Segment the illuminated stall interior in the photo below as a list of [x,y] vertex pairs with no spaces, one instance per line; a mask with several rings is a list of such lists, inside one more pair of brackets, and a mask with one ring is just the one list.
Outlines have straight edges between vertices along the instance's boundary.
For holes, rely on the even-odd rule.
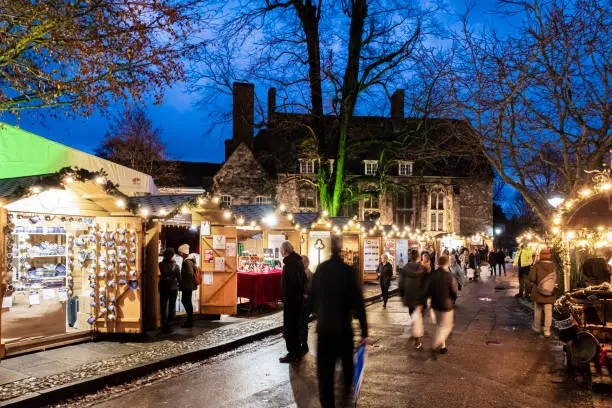
[[610,169],[602,172],[596,172],[593,178],[593,184],[583,189],[578,196],[564,201],[558,208],[553,218],[553,233],[557,239],[557,248],[562,259],[564,274],[564,279],[563,283],[566,290],[584,287],[603,281],[610,281],[610,273],[612,269],[612,181],[610,177]]
[[0,228],[2,232],[3,300],[1,316],[1,340],[8,355],[80,340],[94,332],[140,332],[140,267],[141,219],[126,209],[126,199],[104,175],[80,170],[63,169],[60,173],[0,180]]

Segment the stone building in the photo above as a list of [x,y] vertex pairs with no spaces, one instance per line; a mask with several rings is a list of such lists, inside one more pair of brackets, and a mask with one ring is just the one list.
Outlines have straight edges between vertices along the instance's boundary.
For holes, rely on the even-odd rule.
[[[449,158],[444,159],[411,157],[410,149],[388,148],[394,159],[384,163],[379,160],[382,147],[373,142],[383,141],[391,146],[411,127],[427,128],[432,138],[447,144],[453,143],[453,131],[472,131],[464,122],[454,120],[432,119],[421,121],[404,117],[404,90],[398,90],[391,98],[391,117],[355,116],[350,129],[351,140],[362,146],[349,151],[346,167],[351,178],[355,178],[360,199],[347,206],[341,215],[352,216],[357,214],[360,219],[378,219],[384,224],[407,226],[434,234],[453,233],[465,235],[480,232],[491,233],[493,215],[492,210],[493,174],[488,164],[481,159]],[[247,83],[234,83],[233,138],[225,141],[226,161],[213,177],[212,191],[228,205],[282,203],[292,212],[307,212],[320,210],[318,194],[315,184],[317,166],[328,166],[333,163],[335,152],[335,140],[330,140],[320,149],[327,157],[313,156],[312,142],[308,129],[312,122],[309,116],[276,111],[276,91],[272,88],[268,95],[267,127],[254,135],[254,85]],[[332,134],[333,118],[325,117],[320,125]],[[382,173],[386,182],[380,189]]]

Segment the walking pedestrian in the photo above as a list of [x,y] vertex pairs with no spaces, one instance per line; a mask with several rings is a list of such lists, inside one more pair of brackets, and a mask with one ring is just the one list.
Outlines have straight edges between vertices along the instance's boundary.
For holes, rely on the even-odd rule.
[[514,266],[518,267],[519,281],[519,293],[515,297],[519,298],[528,296],[528,290],[529,280],[528,278],[531,266],[532,266],[534,258],[534,254],[531,248],[527,244],[523,243],[518,251],[515,256],[514,262]]
[[457,293],[457,284],[454,278],[448,270],[449,260],[447,256],[441,256],[438,261],[439,265],[438,269],[431,274],[429,285],[429,295],[431,298],[431,308],[435,311],[437,324],[432,344],[432,356],[435,360],[436,353],[445,354],[448,352],[446,341],[453,328],[453,323],[454,315],[453,311],[454,307],[452,299]]
[[495,249],[489,253],[488,258],[489,265],[490,269],[490,276],[496,276],[497,258],[496,254],[496,250]]
[[529,280],[532,284],[531,297],[534,303],[534,318],[533,331],[539,334],[542,320],[542,312],[544,315],[544,322],[543,333],[546,338],[550,337],[552,321],[552,308],[555,301],[555,289],[557,278],[555,267],[552,261],[551,251],[547,248],[543,248],[540,252],[538,261],[533,266],[529,274]]
[[175,307],[178,291],[178,283],[180,279],[180,269],[174,260],[175,253],[173,248],[167,248],[163,254],[163,259],[159,264],[159,268],[160,276],[158,284],[158,288],[160,299],[160,309],[161,329],[163,333],[169,333],[171,330],[168,322],[173,319],[175,312]]
[[302,312],[306,283],[306,275],[301,256],[295,253],[293,246],[289,241],[284,241],[281,245],[280,252],[283,257],[283,261],[284,265],[281,277],[283,308],[283,333],[285,340],[288,354],[278,360],[282,363],[292,363],[299,362],[302,358],[300,343],[300,331],[302,324]]
[[335,408],[334,385],[334,377],[336,362],[340,358],[342,362],[344,391],[345,399],[351,395],[354,372],[353,357],[353,338],[352,319],[354,314],[360,322],[362,343],[367,343],[368,329],[364,301],[354,270],[344,262],[340,256],[343,247],[342,236],[333,236],[331,240],[331,258],[318,266],[313,278],[310,298],[314,312],[318,315],[317,324],[317,374],[319,386],[320,402],[323,408]]
[[419,351],[423,349],[422,338],[424,334],[423,317],[427,302],[429,269],[418,261],[419,255],[417,249],[412,249],[409,254],[409,258],[408,262],[404,267],[400,275],[400,280],[398,284],[399,292],[405,306],[407,306],[411,317],[412,327],[412,335],[413,347]]
[[496,262],[498,266],[499,270],[499,274],[501,277],[502,269],[503,269],[504,276],[506,276],[506,262],[505,260],[506,256],[504,252],[501,248],[499,248],[496,253]]
[[389,295],[389,290],[393,273],[393,268],[389,261],[389,256],[386,254],[382,254],[381,261],[377,269],[377,276],[379,279],[382,294],[383,304],[383,309],[386,309],[388,299]]
[[301,355],[305,355],[309,352],[308,339],[308,326],[310,318],[311,306],[309,296],[311,289],[312,278],[313,274],[309,267],[310,262],[308,257],[305,255],[301,256],[306,276],[306,281],[304,299],[301,316],[302,320],[300,335]]
[[[461,266],[457,262],[456,258],[453,256],[450,257],[450,263],[448,269],[449,271],[455,279],[457,284],[457,290],[460,291],[462,290],[463,282],[463,272]],[[457,294],[453,298],[453,305],[456,302]]]
[[197,285],[195,269],[195,256],[190,256],[189,253],[190,248],[188,244],[184,244],[178,247],[178,254],[184,259],[181,268],[181,276],[179,288],[181,292],[181,302],[183,305],[187,314],[186,320],[182,327],[188,328],[193,326],[193,315],[192,292],[197,289]]

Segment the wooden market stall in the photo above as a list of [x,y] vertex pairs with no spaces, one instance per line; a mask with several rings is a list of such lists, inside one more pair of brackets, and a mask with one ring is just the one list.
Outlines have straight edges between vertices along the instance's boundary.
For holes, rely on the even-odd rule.
[[66,168],[54,174],[0,180],[0,265],[2,269],[2,306],[0,317],[2,356],[22,353],[88,339],[95,333],[137,333],[142,330],[141,295],[142,250],[142,220],[127,208],[126,198],[102,172]]

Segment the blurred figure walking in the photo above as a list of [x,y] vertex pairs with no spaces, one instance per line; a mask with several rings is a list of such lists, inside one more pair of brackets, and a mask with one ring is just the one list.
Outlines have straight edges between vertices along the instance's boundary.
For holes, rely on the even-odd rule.
[[306,276],[306,281],[304,298],[304,302],[302,308],[302,315],[301,313],[302,322],[300,334],[300,338],[301,354],[304,355],[309,352],[308,339],[308,326],[310,318],[311,310],[311,306],[309,296],[311,289],[312,278],[313,274],[309,267],[310,262],[308,257],[305,255],[301,256]]
[[364,301],[354,270],[343,261],[340,255],[343,245],[341,236],[333,236],[331,242],[331,258],[318,266],[313,276],[310,298],[314,313],[318,315],[317,324],[318,337],[317,342],[317,375],[319,384],[320,402],[323,408],[335,408],[334,383],[335,364],[339,358],[342,362],[345,398],[351,395],[354,372],[353,355],[353,330],[352,325],[353,313],[358,318],[361,330],[362,343],[367,341],[368,331]]
[[533,330],[539,335],[542,321],[542,314],[544,314],[544,322],[543,333],[546,338],[550,337],[552,322],[552,308],[555,301],[555,289],[557,278],[555,267],[552,261],[552,255],[550,249],[544,247],[539,254],[539,260],[533,266],[529,274],[529,280],[532,284],[531,298],[534,302],[534,319]]
[[419,255],[417,250],[414,249],[409,252],[409,258],[408,262],[401,271],[400,278],[398,285],[399,292],[405,306],[407,306],[411,317],[412,327],[412,337],[413,345],[416,350],[423,350],[422,339],[424,334],[423,321],[424,310],[427,304],[428,280],[429,269],[418,261]]
[[429,286],[429,295],[431,298],[431,307],[436,313],[437,325],[432,344],[432,355],[435,360],[436,353],[444,354],[447,353],[446,340],[452,331],[454,318],[454,310],[453,299],[457,294],[457,284],[455,279],[448,270],[449,262],[449,258],[443,255],[439,257],[438,261],[439,265],[438,269],[431,274]]

